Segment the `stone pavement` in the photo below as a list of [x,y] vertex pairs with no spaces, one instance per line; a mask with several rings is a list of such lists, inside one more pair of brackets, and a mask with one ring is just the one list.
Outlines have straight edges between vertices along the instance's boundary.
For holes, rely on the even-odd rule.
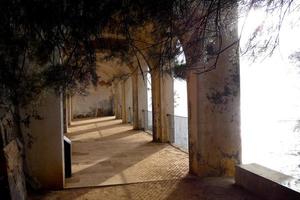
[[108,117],[97,120],[93,120],[74,122],[67,136],[72,140],[73,150],[73,159],[72,163],[73,177],[66,179],[66,189],[61,191],[51,191],[39,194],[31,194],[30,199],[53,200],[51,199],[94,200],[102,199],[105,200],[139,200],[143,199],[156,200],[161,199],[168,200],[179,199],[186,200],[195,199],[208,200],[212,199],[249,200],[257,200],[259,199],[235,186],[232,179],[220,178],[212,178],[200,179],[188,174],[188,154],[168,144],[153,143],[151,136],[141,131],[136,131],[132,130],[132,126],[127,124],[122,124],[120,120],[116,120],[112,117]]
[[89,124],[84,124],[73,126],[67,136],[72,140],[72,170],[73,174],[71,178],[66,178],[66,188],[115,185],[131,183],[178,179],[184,177],[188,174],[188,154],[168,144],[152,143],[152,137],[143,131],[136,131],[132,130],[132,126],[128,124],[122,124],[120,120],[116,120],[113,118],[107,117],[98,122]]
[[108,200],[258,200],[260,199],[233,185],[233,179],[215,178],[208,178],[204,179],[192,178],[187,179],[169,180],[131,184],[103,187],[68,189],[61,191],[55,191],[32,195],[30,199],[35,200]]

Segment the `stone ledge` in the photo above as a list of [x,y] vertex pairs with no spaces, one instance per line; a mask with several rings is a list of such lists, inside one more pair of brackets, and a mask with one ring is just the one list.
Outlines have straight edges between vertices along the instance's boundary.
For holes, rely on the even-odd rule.
[[269,200],[300,200],[300,185],[298,180],[292,177],[270,169],[257,164],[247,164],[245,165],[240,165],[236,166],[236,172],[235,179],[236,185],[240,186],[249,191],[257,195]]

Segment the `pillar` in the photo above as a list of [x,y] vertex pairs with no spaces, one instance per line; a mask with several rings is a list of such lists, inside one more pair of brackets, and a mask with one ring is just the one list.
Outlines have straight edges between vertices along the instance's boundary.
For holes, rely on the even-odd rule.
[[[194,57],[194,52],[201,51],[205,53],[203,49],[189,49],[188,41],[183,39],[183,44],[188,66],[193,67],[188,71],[187,78],[188,95],[189,131],[189,147],[190,169],[191,173],[204,177],[211,176],[233,176],[235,172],[233,167],[241,162],[240,114],[240,95],[239,64],[238,45],[234,42],[238,39],[237,30],[237,21],[233,22],[238,13],[231,10],[234,15],[228,15],[231,19],[231,26],[222,26],[222,49],[228,48],[219,55],[217,62],[216,68],[208,72],[202,73],[203,69],[207,69],[213,65],[216,60],[207,56],[208,60],[201,59],[195,62]],[[204,42],[203,47],[206,47]],[[205,58],[205,54],[202,58]]]
[[117,100],[118,104],[118,119],[122,119],[122,83],[123,82],[119,81],[117,87],[118,101]]
[[132,75],[132,102],[133,120],[133,129],[138,130],[136,129],[140,129],[139,122],[139,109],[138,89],[138,72],[139,71],[135,70]]
[[28,143],[30,142],[30,148],[25,148],[26,152],[26,156],[29,173],[37,185],[43,189],[63,189],[65,177],[64,176],[64,155],[63,132],[63,100],[62,95],[57,96],[54,91],[48,93],[42,97],[41,102],[36,109],[43,119],[41,120],[32,120],[28,128],[25,126],[23,132],[30,132],[30,137],[25,133],[25,138]]
[[168,74],[164,73],[158,65],[152,65],[156,67],[151,72],[152,95],[152,101],[153,123],[153,141],[158,142],[170,142],[170,130],[167,113],[168,114],[174,115],[174,101],[173,82],[173,78]]
[[73,118],[72,115],[72,99],[70,98],[72,98],[69,94],[67,97],[67,108],[68,116],[67,114],[68,118],[68,126],[70,126]]
[[67,131],[67,122],[68,124],[67,120],[68,122],[67,117],[67,103],[66,96],[64,93],[62,96],[62,100],[63,104],[62,102],[63,108],[63,132],[66,133]]
[[125,81],[127,80],[123,80],[119,83],[121,83],[121,87],[122,91],[121,94],[122,102],[121,106],[122,112],[122,123],[127,123],[127,119],[126,104],[126,90],[125,83],[126,85]]
[[198,76],[195,72],[195,71],[190,70],[187,74],[187,87],[188,109],[188,128],[189,150],[189,164],[190,172],[196,174],[197,174],[198,168],[198,163],[197,156],[195,156],[196,152],[198,152],[198,147],[199,147],[198,143],[199,139],[198,138],[199,134],[198,129],[198,112],[199,114],[198,107],[199,104],[198,99]]
[[115,79],[112,83],[113,100],[114,114],[116,118],[116,119],[120,119],[119,114],[118,97],[119,99],[118,95],[119,97],[118,83]]
[[68,112],[68,98],[66,94],[63,94],[63,132],[65,133],[69,132],[68,131],[69,118],[68,114],[69,110]]
[[132,120],[133,116],[131,115],[133,115],[132,111],[133,107],[132,94],[133,93],[132,88],[133,90],[132,81],[132,76],[128,76],[128,78],[127,76],[125,81],[124,79],[125,87],[125,93],[126,105],[125,103],[127,123],[131,123],[133,122]]

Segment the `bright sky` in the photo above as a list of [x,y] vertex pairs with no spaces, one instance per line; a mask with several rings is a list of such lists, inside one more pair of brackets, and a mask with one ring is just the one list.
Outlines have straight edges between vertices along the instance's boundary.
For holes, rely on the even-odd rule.
[[[284,21],[280,35],[280,43],[279,47],[272,56],[261,61],[261,59],[253,63],[249,61],[247,57],[243,56],[240,59],[241,83],[241,111],[243,159],[243,163],[248,163],[255,162],[271,168],[300,178],[299,161],[299,157],[294,156],[300,154],[300,131],[295,129],[298,120],[300,120],[300,66],[291,62],[288,58],[290,54],[300,49],[300,23],[294,24],[300,20],[292,15]],[[243,29],[243,34],[241,40],[241,48],[245,44],[250,35],[257,27],[261,25],[262,21],[267,20],[269,24],[276,19],[276,16],[271,16],[267,19],[263,11],[255,10],[250,13]],[[175,79],[174,84],[175,98],[176,104],[174,114],[181,116],[187,116],[187,107],[186,82]],[[261,39],[269,38],[269,33],[265,32],[261,37]],[[240,19],[239,24],[239,28],[243,27],[244,19]],[[183,54],[177,59],[184,59]],[[148,95],[149,103],[151,100],[150,94]],[[151,105],[147,108],[151,111]]]
[[[279,47],[272,56],[262,61],[257,61],[251,64],[245,56],[240,58],[241,70],[241,106],[243,161],[245,163],[257,162],[271,168],[294,175],[296,174],[289,169],[299,165],[295,158],[288,155],[293,151],[300,151],[300,132],[294,131],[297,120],[300,120],[300,67],[296,64],[290,62],[288,58],[290,54],[300,49],[300,23],[291,27],[291,23],[297,21],[295,15],[286,19],[282,27]],[[247,39],[250,33],[258,27],[262,21],[266,18],[263,12],[255,10],[250,13],[242,34],[241,46],[245,45]],[[269,38],[267,31],[261,38]],[[277,17],[273,16],[269,21],[269,23]],[[240,20],[240,28],[244,21]]]
[[175,79],[174,80],[174,98],[175,104],[174,111],[174,115],[179,116],[186,117],[188,116],[187,109],[187,87],[186,82],[185,80]]
[[[178,116],[187,117],[188,117],[187,100],[187,85],[186,80],[176,79],[174,79],[174,87],[173,85],[174,91],[174,115]],[[178,58],[176,58],[178,62],[183,64],[186,63],[185,55],[184,55],[182,47],[180,47],[181,54],[176,57]]]

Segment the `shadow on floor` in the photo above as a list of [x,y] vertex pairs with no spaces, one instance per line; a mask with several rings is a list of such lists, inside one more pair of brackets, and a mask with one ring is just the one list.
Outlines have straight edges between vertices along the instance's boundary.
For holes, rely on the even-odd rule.
[[152,138],[147,134],[141,131],[134,131],[119,121],[115,125],[111,125],[100,131],[99,128],[93,132],[82,132],[78,135],[70,133],[70,139],[77,139],[73,143],[73,169],[74,173],[72,178],[66,180],[66,185],[71,188],[60,191],[52,191],[36,194],[31,194],[29,199],[36,200],[68,199],[77,200],[87,199],[90,200],[107,199],[112,200],[154,200],[158,199],[163,200],[192,200],[196,199],[209,200],[259,200],[256,197],[233,185],[233,179],[219,178],[212,178],[200,179],[194,176],[188,174],[188,154],[185,153],[167,144],[152,143]]
[[[72,137],[77,135],[86,134],[91,132],[95,132],[104,131],[108,129],[115,128],[113,129],[119,128],[123,128],[127,127],[127,129],[130,125],[125,124],[121,124],[115,123],[117,124],[110,124],[105,126],[93,127],[86,127],[80,130],[74,130],[71,132],[67,133],[68,136]],[[131,127],[130,128],[131,130]]]
[[71,122],[71,126],[69,127],[73,127],[87,125],[92,124],[99,123],[107,121],[111,121],[116,120],[116,117],[114,116],[106,116],[108,117],[94,118],[78,119],[76,119]]
[[[147,174],[140,174],[141,172],[136,169],[132,169],[131,172],[123,172],[127,169],[146,159],[153,154],[163,149],[165,147],[160,145],[158,146],[150,142],[134,148],[130,148],[129,147],[127,151],[117,152],[106,159],[100,159],[90,166],[81,170],[79,170],[73,174],[73,177],[68,180],[69,185],[72,185],[74,182],[73,186],[78,187],[83,187],[90,186],[122,184],[130,182],[140,182],[146,178]],[[84,156],[88,156],[86,153]]]
[[84,188],[76,189],[69,189],[61,191],[50,192],[37,195],[32,195],[33,199],[70,199],[77,200],[81,199],[96,200],[100,199],[119,200],[157,200],[155,199],[164,200],[260,200],[259,198],[235,186],[232,179],[224,178],[212,178],[200,179],[196,177],[192,178],[185,178],[178,180],[169,180],[148,182],[105,187]]
[[106,121],[97,123],[93,123],[86,125],[78,125],[74,127],[72,125],[69,129],[67,135],[72,136],[82,134],[84,134],[88,132],[103,130],[111,128],[127,126],[131,126],[127,124],[123,124],[122,125],[121,120],[108,120]]
[[173,179],[186,175],[188,171],[188,158],[187,154],[167,144],[157,143],[152,143],[152,137],[142,131],[132,130],[132,126],[127,124],[122,124],[120,120],[110,120],[109,125],[104,122],[96,127],[90,128],[75,127],[81,131],[74,131],[67,134],[72,141],[72,150],[73,154],[72,165],[73,177],[66,179],[66,188],[79,187],[83,187],[105,185],[114,185],[158,180]]

